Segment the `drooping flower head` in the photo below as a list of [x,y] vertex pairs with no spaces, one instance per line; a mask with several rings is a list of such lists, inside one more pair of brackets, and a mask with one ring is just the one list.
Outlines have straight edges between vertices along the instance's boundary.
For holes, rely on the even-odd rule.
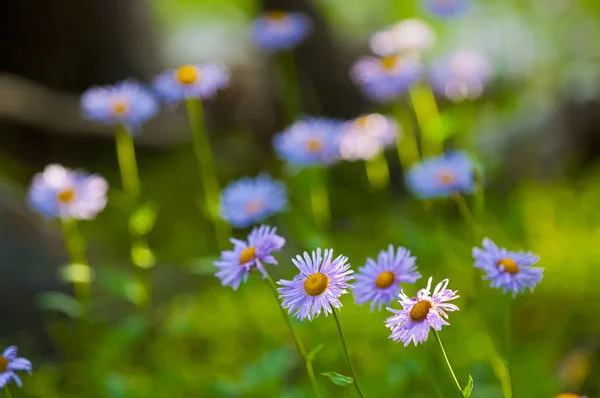
[[139,127],[141,124],[155,116],[159,110],[159,104],[156,98],[140,84],[132,81],[124,81],[113,86],[95,87],[90,88],[81,96],[81,105],[84,116],[88,119],[97,121],[102,123],[114,125],[121,124],[131,128]]
[[283,287],[277,288],[283,301],[282,305],[290,314],[295,311],[294,316],[301,320],[307,318],[311,320],[324,312],[325,316],[332,312],[334,307],[339,309],[342,305],[339,299],[340,295],[347,293],[346,289],[352,286],[348,283],[353,277],[347,257],[340,255],[333,260],[333,249],[325,249],[323,256],[320,247],[310,255],[306,251],[303,256],[297,255],[293,262],[300,272],[292,281],[281,280],[277,283]]
[[12,379],[20,387],[22,387],[22,382],[18,375],[14,372],[18,370],[27,371],[30,375],[32,371],[32,365],[30,361],[24,358],[17,357],[17,347],[11,346],[6,348],[0,357],[0,389],[4,388]]
[[386,320],[386,326],[391,329],[391,333],[390,338],[396,341],[402,341],[406,347],[412,342],[416,345],[427,340],[430,328],[440,331],[444,325],[449,325],[447,312],[459,310],[458,306],[446,302],[459,298],[457,291],[453,291],[447,288],[449,282],[447,278],[436,286],[432,295],[430,290],[433,278],[429,278],[427,288],[419,290],[417,297],[410,298],[402,290],[399,302],[402,306],[402,310],[397,310],[388,307],[387,309],[395,314]]
[[435,34],[429,25],[424,21],[415,18],[403,20],[391,27],[382,31],[377,32],[372,35],[370,41],[370,46],[373,52],[381,57],[398,54],[405,55],[417,55],[433,47],[435,40]]
[[363,304],[367,302],[371,302],[371,312],[376,309],[381,310],[382,305],[389,305],[401,292],[401,283],[415,283],[421,276],[416,270],[417,268],[415,264],[416,257],[410,256],[410,251],[400,246],[395,250],[393,245],[390,244],[387,251],[385,250],[380,251],[376,261],[368,257],[365,265],[359,269],[354,286],[353,293],[357,304]]
[[327,165],[334,162],[339,159],[339,143],[341,135],[343,132],[344,124],[340,121],[324,118],[307,118],[296,122],[291,125],[285,130],[274,137],[274,147],[279,157],[292,165],[297,166]]
[[254,267],[262,273],[263,277],[266,277],[266,271],[264,267],[264,263],[276,265],[277,261],[272,255],[273,252],[281,251],[285,243],[285,239],[276,234],[276,228],[263,225],[259,227],[254,227],[248,236],[247,241],[243,241],[231,238],[231,241],[234,245],[233,250],[223,251],[220,259],[213,264],[220,269],[214,274],[220,279],[223,286],[230,286],[236,291],[242,282],[246,282],[250,272]]
[[256,222],[260,222],[274,214],[283,211],[288,203],[287,190],[283,183],[272,179],[268,174],[262,174],[254,178],[246,177],[231,183],[225,187],[221,194],[220,212],[222,217],[235,227],[244,228]]
[[451,101],[458,102],[467,99],[477,99],[483,94],[485,86],[488,84],[491,73],[491,69],[488,60],[479,52],[463,50],[454,53],[448,56],[443,58],[434,65],[430,78],[431,85],[435,92],[446,97]]
[[471,0],[424,0],[425,6],[430,13],[437,16],[442,17],[450,18],[459,16],[463,14],[470,8],[471,4]]
[[420,199],[424,199],[448,197],[455,193],[460,193],[467,194],[472,192],[474,188],[474,172],[473,165],[470,159],[466,154],[459,152],[455,152],[441,156],[427,159],[409,169],[406,178],[407,184],[412,193]]
[[396,55],[390,55],[381,58],[369,56],[363,57],[354,64],[351,70],[351,75],[353,79],[372,100],[379,102],[388,102],[397,98],[408,91],[411,86],[421,77],[422,69],[420,62],[412,57],[404,57]]
[[271,11],[265,13],[257,18],[252,24],[251,33],[252,39],[255,45],[260,48],[269,51],[275,51],[288,50],[294,48],[306,38],[310,32],[311,28],[311,20],[304,14],[295,12]]
[[166,102],[175,102],[191,98],[207,99],[213,96],[217,91],[226,87],[229,85],[230,78],[228,70],[225,65],[214,63],[199,65],[184,65],[177,68],[168,70],[159,75],[154,82],[155,89]]
[[28,198],[32,208],[46,217],[65,219],[91,220],[106,207],[108,184],[104,178],[96,175],[91,175],[75,170],[71,170],[59,165],[47,165],[44,171],[35,175],[30,186]]
[[386,147],[394,143],[398,139],[399,131],[398,125],[391,119],[379,114],[368,114],[347,123],[343,134],[340,141],[340,149],[341,157],[348,160],[355,160],[359,159],[366,160],[373,158],[378,154]]
[[539,257],[529,252],[513,252],[503,248],[498,248],[495,243],[485,237],[482,244],[483,249],[477,248],[473,248],[473,256],[475,260],[475,267],[487,272],[483,280],[490,280],[492,288],[502,288],[503,292],[512,291],[514,298],[518,293],[522,293],[528,288],[532,291],[537,284],[541,281],[543,274],[543,268],[535,267],[531,267],[539,261]]

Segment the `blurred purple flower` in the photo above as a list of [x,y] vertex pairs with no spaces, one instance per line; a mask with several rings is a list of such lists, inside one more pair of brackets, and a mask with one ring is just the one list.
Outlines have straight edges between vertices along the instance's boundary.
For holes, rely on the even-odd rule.
[[257,47],[270,51],[275,51],[288,50],[294,48],[306,38],[310,32],[311,26],[311,21],[305,14],[294,12],[273,11],[265,13],[257,18],[252,25],[251,35],[254,43]]
[[530,252],[511,252],[504,248],[498,248],[490,239],[486,238],[483,241],[483,249],[477,248],[473,248],[473,256],[475,260],[475,267],[487,272],[483,279],[491,281],[491,287],[496,288],[502,288],[504,293],[511,290],[514,298],[519,293],[523,293],[528,287],[532,292],[536,285],[540,282],[543,276],[543,268],[531,267],[539,261],[539,256],[535,255]]
[[347,257],[340,255],[333,260],[333,249],[325,249],[323,257],[320,247],[310,255],[304,251],[304,257],[298,255],[292,261],[300,272],[292,281],[281,280],[277,283],[283,287],[277,288],[283,301],[282,306],[290,313],[295,312],[294,316],[301,320],[307,319],[312,320],[323,311],[326,317],[335,308],[343,307],[338,298],[343,294],[348,293],[346,289],[352,286],[348,283],[353,277]]
[[491,73],[491,68],[489,62],[480,52],[462,50],[454,53],[443,58],[435,64],[431,73],[430,78],[431,85],[435,92],[446,97],[452,101],[457,102],[467,99],[477,99],[482,95],[485,87],[489,81]]
[[410,251],[400,246],[395,250],[393,245],[390,244],[387,251],[385,250],[380,251],[376,261],[368,257],[365,265],[359,269],[354,286],[353,293],[357,304],[363,304],[370,301],[371,303],[370,310],[374,311],[376,307],[380,311],[383,304],[390,305],[393,300],[398,297],[401,291],[400,283],[415,283],[421,276],[416,270],[417,268],[415,264],[416,257],[410,256]]
[[89,175],[80,171],[69,170],[59,165],[47,165],[43,172],[35,175],[32,181],[29,191],[29,202],[32,208],[46,217],[57,217],[63,219],[72,219],[89,220],[95,218],[96,214],[102,211],[106,207],[108,185],[105,179],[96,175]]
[[427,159],[409,169],[407,173],[406,180],[408,186],[411,192],[420,199],[426,199],[444,197],[449,197],[455,193],[462,193],[467,194],[472,192],[474,188],[474,172],[472,162],[468,156],[461,152],[455,152]]
[[139,127],[141,124],[155,116],[159,110],[159,104],[156,98],[140,84],[132,81],[125,81],[112,86],[97,87],[97,86],[89,88],[81,97],[81,105],[84,116],[88,119],[114,125],[121,124],[127,127],[130,133],[133,133],[132,128]]
[[6,348],[0,357],[0,389],[4,388],[13,379],[18,386],[18,387],[22,387],[22,382],[15,372],[18,370],[27,371],[31,376],[32,369],[32,365],[30,361],[24,358],[17,357],[17,347],[11,346]]
[[456,311],[460,309],[455,305],[447,302],[458,298],[457,292],[446,288],[450,280],[445,279],[435,287],[433,294],[430,293],[432,278],[429,278],[427,288],[419,290],[417,297],[411,298],[401,291],[399,303],[403,306],[402,310],[396,310],[388,307],[387,310],[395,314],[386,320],[386,327],[390,328],[392,332],[390,338],[396,341],[402,341],[406,347],[412,342],[416,345],[427,340],[430,328],[440,331],[444,325],[450,325],[447,321],[448,317],[447,312]]
[[470,8],[471,4],[471,0],[424,0],[425,6],[430,13],[437,16],[449,18],[460,16],[460,15],[465,13]]
[[394,144],[398,138],[399,132],[399,127],[392,119],[379,114],[368,114],[347,123],[343,134],[340,141],[340,149],[341,157],[348,160],[355,160],[360,159],[367,160],[372,158],[378,154],[387,146]]
[[416,18],[403,20],[391,27],[373,34],[370,39],[370,46],[373,52],[380,56],[399,55],[417,55],[433,47],[435,40],[435,36],[431,27],[424,21]]
[[191,98],[207,99],[213,96],[217,90],[223,89],[229,85],[229,70],[223,65],[215,63],[210,64],[196,65],[184,65],[178,68],[165,71],[156,78],[154,82],[155,89],[167,102],[175,102]]
[[277,261],[272,255],[273,252],[281,251],[285,243],[285,239],[276,234],[276,228],[263,225],[259,227],[254,227],[248,237],[247,242],[231,238],[231,241],[234,245],[233,250],[223,251],[219,260],[214,262],[214,265],[219,268],[215,275],[220,279],[223,286],[230,286],[236,291],[242,282],[246,282],[250,272],[254,266],[260,271],[264,279],[267,274],[263,263],[276,265]]

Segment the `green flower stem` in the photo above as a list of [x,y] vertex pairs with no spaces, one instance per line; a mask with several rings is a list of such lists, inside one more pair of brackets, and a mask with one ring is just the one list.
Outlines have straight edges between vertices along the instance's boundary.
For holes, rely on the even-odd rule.
[[9,389],[7,385],[5,385],[4,388],[6,398],[11,398],[12,396]]
[[373,158],[366,161],[365,165],[368,179],[371,186],[375,189],[379,189],[383,188],[388,185],[390,177],[389,172],[388,164],[383,151],[382,151]]
[[513,298],[509,293],[506,296],[507,301],[505,319],[505,328],[506,350],[506,354],[505,356],[507,377],[508,381],[504,384],[507,384],[507,392],[509,392],[506,398],[512,398],[514,395],[514,390],[510,365],[512,357],[512,316]]
[[300,112],[301,104],[301,98],[298,81],[298,75],[293,52],[289,51],[284,51],[276,54],[277,72],[277,89],[280,100],[284,103],[285,109],[285,118],[286,124],[291,124]]
[[480,221],[484,219],[485,209],[485,194],[484,187],[485,189],[484,178],[483,173],[476,169],[474,174],[476,185],[476,189],[474,194],[475,200],[475,213],[477,217]]
[[71,219],[61,221],[65,243],[71,263],[73,275],[73,284],[76,297],[82,306],[87,307],[89,304],[91,288],[91,273],[86,254],[86,244],[85,240],[79,232],[77,220]]
[[331,217],[329,203],[329,196],[327,188],[326,175],[326,170],[322,168],[316,167],[312,170],[312,174],[310,177],[311,190],[310,194],[312,211],[317,225],[321,230],[328,230],[331,223]]
[[419,162],[420,158],[418,143],[416,137],[412,120],[412,116],[408,112],[401,103],[397,103],[394,110],[395,117],[397,122],[402,128],[400,138],[396,141],[398,154],[401,165],[404,173],[408,170],[412,164]]
[[465,222],[470,225],[474,232],[479,235],[481,231],[479,225],[473,215],[469,209],[467,202],[464,196],[457,192],[456,192],[451,195],[452,199],[456,202],[460,213]]
[[279,296],[275,282],[273,280],[267,272],[266,278],[273,293],[275,299],[286,322],[290,332],[295,342],[298,352],[305,364],[312,388],[314,397],[318,398],[320,395],[318,386],[312,364],[312,360],[308,356],[297,331],[294,327],[288,313],[284,310],[279,301]]
[[453,370],[446,353],[438,333],[434,328],[431,329],[439,346],[441,351],[448,370],[458,390],[460,397],[464,396],[462,387],[461,386]]
[[221,248],[225,248],[228,246],[231,233],[229,226],[219,218],[218,210],[220,194],[220,188],[215,167],[210,143],[204,125],[203,107],[200,99],[188,98],[185,102],[193,138],[193,146],[198,165],[208,211],[214,225],[217,241]]
[[444,127],[442,122],[434,95],[429,85],[425,83],[418,83],[412,87],[409,91],[410,98],[421,133],[421,141],[423,156],[436,156],[442,154],[445,134]]
[[334,307],[333,314],[337,327],[342,344],[344,352],[352,379],[353,379],[354,383],[353,383],[357,391],[358,395],[362,398],[364,398],[364,395],[362,391],[359,386],[355,371],[351,360],[349,354],[347,347],[346,341],[343,332],[342,327],[337,314],[337,311]]

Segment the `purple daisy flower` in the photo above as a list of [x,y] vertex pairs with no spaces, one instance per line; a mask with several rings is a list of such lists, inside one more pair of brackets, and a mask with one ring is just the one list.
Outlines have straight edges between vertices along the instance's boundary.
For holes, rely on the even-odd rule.
[[424,0],[425,6],[430,13],[437,16],[442,17],[450,18],[459,16],[467,11],[471,5],[471,0]]
[[467,194],[472,192],[474,188],[474,172],[473,165],[470,159],[466,154],[459,152],[456,152],[437,157],[427,159],[409,169],[406,178],[407,185],[414,195],[421,199],[426,199],[442,197],[448,197],[455,193],[463,193]]
[[92,87],[82,94],[81,100],[81,104],[84,116],[88,119],[98,121],[107,124],[122,124],[131,128],[139,127],[141,124],[155,116],[159,110],[159,103],[153,95],[138,83],[131,81],[125,81],[112,86],[96,87]]
[[282,307],[289,310],[290,314],[295,311],[294,316],[301,320],[307,318],[311,320],[324,311],[325,316],[332,312],[334,307],[339,309],[342,305],[338,297],[346,293],[351,286],[348,282],[353,279],[348,258],[342,255],[333,259],[333,249],[325,249],[323,256],[320,247],[310,255],[304,251],[304,257],[298,255],[292,261],[300,272],[292,281],[281,280],[277,283],[282,286],[278,290],[283,301]]
[[15,372],[15,371],[20,370],[27,371],[31,376],[32,369],[32,365],[30,361],[24,358],[17,357],[17,347],[11,346],[6,348],[0,357],[0,389],[7,385],[12,379],[20,387],[22,387],[22,382]]
[[262,174],[255,178],[246,177],[231,183],[225,187],[221,194],[220,212],[222,217],[230,223],[233,227],[243,228],[247,227],[256,222],[259,222],[276,213],[284,211],[288,202],[287,189],[283,183],[272,179],[268,174]]
[[339,142],[344,126],[342,122],[325,118],[307,118],[294,123],[285,130],[274,137],[274,147],[279,157],[292,165],[301,166],[324,165],[332,163],[339,159]]
[[96,175],[89,175],[80,171],[66,169],[61,165],[47,165],[44,171],[35,175],[30,186],[28,197],[31,207],[38,212],[47,217],[52,218],[88,220],[92,219],[106,207],[108,184],[104,178]]
[[460,309],[455,305],[447,302],[458,298],[457,292],[446,288],[450,280],[445,279],[436,286],[432,295],[430,290],[433,278],[429,278],[427,288],[419,290],[417,297],[410,298],[402,291],[399,296],[400,298],[399,303],[403,306],[402,310],[397,310],[388,307],[387,309],[395,314],[386,320],[386,327],[390,328],[392,332],[390,338],[396,341],[402,341],[406,347],[412,342],[416,345],[427,340],[429,332],[431,327],[438,331],[440,331],[444,325],[450,325],[447,321],[448,317],[447,312],[456,311]]
[[254,227],[248,236],[247,241],[243,241],[232,238],[231,241],[234,245],[234,250],[222,251],[220,260],[214,262],[214,265],[219,268],[215,275],[220,279],[223,286],[230,286],[236,291],[242,282],[246,282],[249,275],[250,270],[254,267],[260,271],[264,278],[267,276],[263,263],[277,265],[276,259],[272,256],[272,252],[280,251],[283,247],[286,239],[276,234],[276,228],[263,225],[259,227]]
[[224,65],[215,63],[210,64],[196,65],[186,65],[173,69],[168,70],[159,75],[154,82],[154,89],[168,102],[175,102],[191,98],[207,99],[213,96],[217,90],[223,89],[229,85],[230,78],[228,69]]
[[488,84],[491,73],[491,69],[488,60],[479,52],[463,50],[454,53],[442,59],[435,64],[431,73],[430,78],[431,86],[435,92],[446,97],[451,101],[458,102],[467,99],[477,99],[483,94],[485,86]]
[[421,76],[422,68],[420,63],[415,58],[409,57],[403,57],[396,55],[391,55],[380,58],[369,56],[364,57],[358,60],[353,66],[351,71],[351,75],[354,80],[372,100],[380,102],[388,102],[397,98],[409,90],[409,89]]
[[252,25],[251,32],[252,40],[257,47],[270,51],[275,51],[288,50],[294,48],[306,38],[310,32],[312,24],[310,19],[303,13],[278,11],[271,11],[265,13],[257,18]]
[[370,301],[371,303],[371,311],[374,311],[376,307],[380,311],[383,304],[388,305],[400,294],[401,290],[400,283],[415,283],[421,276],[416,270],[417,268],[415,264],[416,257],[410,256],[410,251],[402,247],[398,247],[395,251],[393,245],[390,244],[387,251],[385,250],[380,251],[376,261],[368,257],[366,264],[359,269],[353,291],[356,303],[360,305]]
[[386,147],[395,143],[398,138],[399,132],[399,126],[391,119],[379,114],[369,114],[358,118],[348,123],[340,140],[340,153],[342,158],[349,160],[355,160],[359,159],[366,160],[373,158],[378,154]]
[[508,290],[513,291],[513,297],[516,297],[517,293],[524,292],[528,287],[532,292],[536,284],[540,282],[543,276],[543,268],[531,267],[539,261],[539,256],[535,255],[530,252],[516,252],[508,251],[504,248],[498,248],[490,239],[486,238],[482,242],[483,249],[477,248],[473,248],[473,256],[475,260],[475,267],[487,272],[483,280],[490,280],[493,288],[502,288],[505,294]]

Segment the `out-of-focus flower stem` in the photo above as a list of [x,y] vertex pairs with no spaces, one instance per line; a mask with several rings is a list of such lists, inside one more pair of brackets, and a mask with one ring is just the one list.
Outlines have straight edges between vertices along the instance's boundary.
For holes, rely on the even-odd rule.
[[329,197],[326,178],[326,169],[319,167],[314,167],[311,171],[310,181],[311,193],[310,191],[311,206],[315,222],[320,229],[324,231],[329,230],[331,223],[331,218],[329,202]]
[[409,92],[410,98],[421,133],[421,144],[423,157],[437,156],[442,154],[444,150],[444,139],[445,137],[444,126],[442,122],[434,95],[429,85],[425,81],[414,85]]
[[77,220],[73,219],[61,220],[65,243],[71,263],[71,270],[70,271],[75,292],[75,296],[82,306],[86,311],[89,304],[91,289],[91,273],[86,254],[86,244],[85,240],[79,232]]
[[374,189],[379,189],[383,188],[387,186],[389,182],[389,173],[388,164],[383,151],[382,151],[371,159],[367,160],[365,164],[366,167],[367,177],[370,184]]
[[398,123],[402,128],[402,134],[396,142],[399,159],[404,173],[415,163],[420,162],[420,156],[418,143],[416,137],[411,115],[404,107],[402,103],[397,103],[394,108],[394,115]]

